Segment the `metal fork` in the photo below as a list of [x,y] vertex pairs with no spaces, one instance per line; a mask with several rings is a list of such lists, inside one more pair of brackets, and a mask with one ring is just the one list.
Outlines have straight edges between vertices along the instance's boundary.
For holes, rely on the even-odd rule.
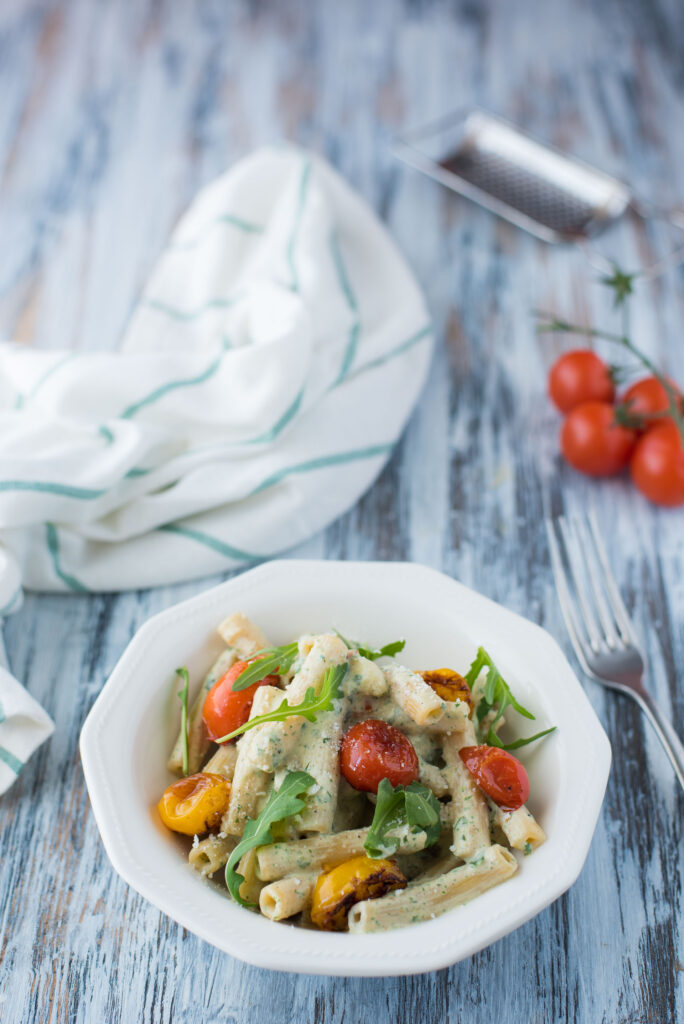
[[673,766],[679,782],[684,790],[684,747],[673,727],[663,714],[643,685],[645,659],[638,646],[633,627],[612,574],[594,514],[590,512],[586,517],[571,519],[563,515],[546,521],[553,570],[561,607],[575,652],[584,671],[603,685],[629,695],[637,702],[651,723]]

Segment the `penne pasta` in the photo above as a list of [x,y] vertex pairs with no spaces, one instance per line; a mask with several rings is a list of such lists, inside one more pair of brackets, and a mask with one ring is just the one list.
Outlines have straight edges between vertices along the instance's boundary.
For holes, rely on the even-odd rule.
[[216,835],[209,835],[204,839],[193,844],[188,855],[189,864],[203,876],[210,876],[226,864],[231,852],[235,847],[238,841],[235,837]]
[[400,707],[403,712],[419,726],[437,722],[444,717],[445,703],[423,679],[420,675],[402,666],[391,666],[384,671],[387,679],[392,700]]
[[490,801],[493,824],[501,830],[512,848],[529,853],[545,842],[546,836],[543,830],[529,810],[525,805],[514,811],[507,812]]
[[301,833],[327,833],[331,831],[335,814],[340,775],[339,752],[343,715],[342,702],[336,701],[334,710],[319,715],[315,722],[305,722],[300,733],[295,757],[291,761],[292,767],[309,773],[315,779],[315,785],[309,792],[306,807],[295,819],[297,827]]
[[217,631],[226,644],[234,650],[238,658],[243,660],[249,658],[258,651],[268,647],[268,642],[261,629],[242,613],[238,612],[227,617],[219,626]]
[[436,877],[430,877],[425,880],[417,879],[405,888],[373,900],[367,900],[357,903],[349,912],[349,931],[356,934],[381,931],[427,920],[470,900],[511,877],[517,869],[515,857],[506,849],[498,845],[486,848],[473,860]]
[[303,634],[298,640],[298,650],[301,661],[309,654],[315,642],[316,638],[315,634]]
[[211,756],[202,769],[205,772],[219,774],[229,781],[233,779],[238,754],[237,745],[233,742],[219,745],[215,753]]
[[262,888],[259,897],[259,906],[262,914],[271,920],[278,921],[292,917],[306,909],[310,906],[312,896],[318,873],[313,871],[286,876],[270,883]]
[[451,849],[455,856],[465,859],[472,857],[477,851],[491,843],[489,823],[489,809],[485,798],[474,779],[459,757],[459,751],[462,747],[476,745],[476,740],[473,725],[468,720],[465,728],[454,734],[444,737],[443,751],[446,764],[444,774],[450,787],[453,823],[453,843]]
[[432,764],[438,764],[442,757],[442,735],[437,733],[429,732],[411,733],[411,742],[415,750],[418,757]]
[[443,797],[450,793],[450,787],[445,774],[442,770],[419,757],[419,781],[434,793],[438,798]]
[[[260,744],[264,742],[260,734],[262,729],[269,730],[269,725],[260,725],[244,735],[237,743],[237,754],[228,809],[223,817],[221,824],[222,831],[230,835],[242,835],[247,818],[255,818],[261,804],[272,788],[273,778],[269,773],[258,767]],[[265,685],[257,688],[250,713],[250,719],[266,713],[279,705],[283,698],[283,692],[275,687]]]
[[256,871],[256,850],[251,849],[242,856],[238,865],[238,873],[243,876],[244,880],[241,884],[239,890],[240,896],[247,904],[254,904],[258,903],[261,891],[263,887],[263,883],[258,877]]
[[[248,760],[252,766],[267,772],[272,772],[277,761],[273,751],[273,746],[278,744],[278,735],[276,729],[278,722],[267,722],[256,726],[241,737],[238,741],[239,757]],[[285,692],[277,687],[269,685],[261,685],[255,692],[250,713],[250,719],[269,713],[279,707],[286,698]]]
[[[316,638],[300,669],[286,688],[280,694],[281,702],[285,697],[291,706],[303,701],[309,688],[317,694],[328,668],[346,661],[347,647],[336,635],[326,634]],[[284,720],[258,727],[254,732],[260,732],[260,742],[251,746],[253,764],[266,772],[272,772],[287,761],[299,737],[306,720],[302,716],[294,715]]]
[[[360,721],[370,718],[381,719],[398,728],[412,739],[416,738],[433,737],[435,741],[440,741],[442,736],[459,731],[466,720],[460,714],[457,718],[444,714],[421,725],[417,723],[388,695],[375,698],[369,695],[358,694],[351,698],[350,707],[350,721]],[[446,706],[447,702],[439,702]]]
[[345,692],[347,696],[351,697],[357,694],[377,697],[388,693],[389,683],[383,670],[374,662],[355,652],[350,654],[348,658],[349,666],[349,672],[345,681]]
[[[309,870],[329,868],[351,858],[365,854],[364,844],[369,834],[368,827],[335,834],[327,834],[314,836],[293,842],[273,844],[259,848],[257,852],[257,870],[259,878],[266,881],[277,879],[300,870]],[[425,844],[425,834],[421,832],[404,836],[397,852],[412,853],[423,849]]]

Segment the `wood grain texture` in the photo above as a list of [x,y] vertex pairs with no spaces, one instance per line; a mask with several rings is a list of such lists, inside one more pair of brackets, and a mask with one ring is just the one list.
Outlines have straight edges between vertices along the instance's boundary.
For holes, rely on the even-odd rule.
[[[388,468],[356,508],[293,554],[312,557],[416,560],[435,566],[543,625],[569,649],[551,579],[541,517],[545,490],[558,486],[570,511],[592,501],[608,533],[611,557],[649,658],[649,686],[684,734],[684,518],[650,508],[621,481],[591,485],[560,464],[556,447],[557,420],[544,398],[544,372],[564,343],[536,335],[531,310],[541,307],[578,320],[610,321],[610,297],[595,286],[580,252],[545,247],[393,162],[387,145],[394,132],[474,101],[514,119],[526,128],[631,181],[640,192],[666,203],[684,198],[684,16],[677,0],[440,2],[392,0],[304,3],[41,3],[13,0],[0,9],[0,323],[3,334],[45,347],[113,347],[170,228],[198,188],[256,145],[288,136],[326,155],[383,216],[425,287],[439,339],[426,394]],[[613,741],[615,757],[606,802],[584,871],[569,893],[521,929],[466,962],[436,974],[394,979],[348,980],[274,974],[243,965],[195,939],[144,902],[110,869],[90,811],[77,753],[79,727],[131,634],[149,615],[213,583],[209,581],[119,596],[31,596],[5,626],[12,669],[55,718],[57,729],[0,804],[0,1018],[4,1024],[291,1021],[321,1024],[406,1021],[518,1024],[673,1024],[684,1019],[682,794],[654,737],[632,704],[587,683],[587,693]],[[684,271],[640,284],[634,305],[634,333],[652,356],[683,379]],[[663,226],[623,223],[599,243],[629,268],[651,258],[673,241]]]

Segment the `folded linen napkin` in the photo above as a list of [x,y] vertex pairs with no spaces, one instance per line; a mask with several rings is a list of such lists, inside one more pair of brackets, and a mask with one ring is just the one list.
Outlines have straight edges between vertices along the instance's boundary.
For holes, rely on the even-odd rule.
[[[323,160],[291,146],[258,151],[201,191],[177,227],[142,296],[117,352],[36,351],[13,343],[0,344],[0,544],[4,550],[5,579],[14,574],[16,586],[0,616],[18,601],[21,587],[82,592],[145,587],[193,578],[266,558],[307,538],[351,506],[378,474],[398,438],[423,385],[430,356],[431,331],[421,290],[386,232],[370,210]],[[0,742],[21,757],[31,744],[18,744],[9,714],[0,725]],[[43,720],[26,706],[27,721]],[[0,677],[0,702],[6,698]]]

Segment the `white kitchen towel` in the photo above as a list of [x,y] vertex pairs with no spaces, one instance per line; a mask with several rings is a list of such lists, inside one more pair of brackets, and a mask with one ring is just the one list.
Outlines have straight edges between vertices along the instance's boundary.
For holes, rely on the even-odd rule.
[[[322,159],[290,146],[260,150],[202,190],[178,225],[139,302],[117,352],[42,351],[10,343],[0,344],[0,536],[7,579],[17,580],[0,616],[17,606],[21,588],[84,592],[146,587],[202,576],[270,557],[313,534],[351,506],[379,473],[401,432],[424,383],[431,351],[431,330],[421,290],[390,237],[369,208]],[[13,726],[8,712],[0,727],[0,744],[22,759],[27,751],[6,731]],[[0,702],[6,699],[0,677]]]
[[[4,646],[0,632],[0,794],[12,785],[28,757],[53,732],[53,723],[45,711],[27,692],[9,672]],[[0,546],[0,624],[4,615],[17,610],[22,604],[22,592],[16,561]]]

